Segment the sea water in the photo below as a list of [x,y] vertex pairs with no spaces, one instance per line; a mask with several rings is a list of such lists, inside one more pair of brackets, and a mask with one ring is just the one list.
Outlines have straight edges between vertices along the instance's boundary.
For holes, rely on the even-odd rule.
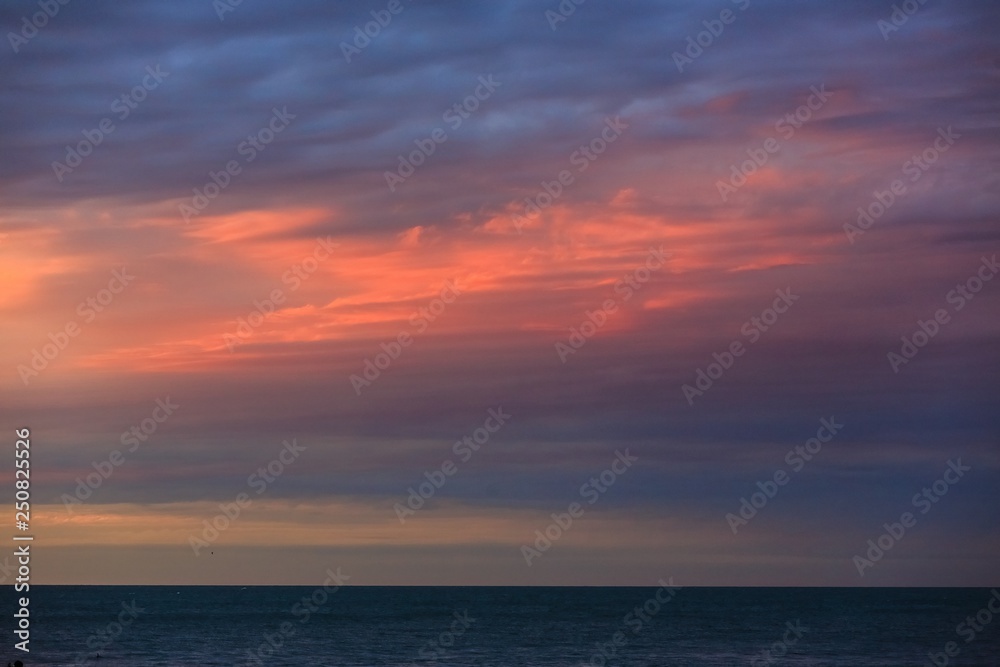
[[391,587],[344,586],[336,590],[308,587],[41,586],[31,586],[30,654],[15,650],[13,591],[4,589],[6,640],[0,666],[19,658],[27,666],[86,665],[98,667],[292,665],[327,666],[441,666],[578,667],[585,666],[661,667],[688,665],[841,665],[845,666],[1000,665],[1000,620],[989,607],[1000,610],[1000,591],[993,589],[699,588]]

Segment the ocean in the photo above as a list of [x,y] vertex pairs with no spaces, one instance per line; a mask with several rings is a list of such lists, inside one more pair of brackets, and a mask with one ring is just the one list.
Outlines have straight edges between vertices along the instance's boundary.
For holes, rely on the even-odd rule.
[[31,586],[30,597],[30,654],[13,649],[14,592],[5,586],[6,647],[0,665],[20,658],[26,666],[92,665],[97,667],[294,666],[581,667],[585,665],[635,667],[762,665],[866,666],[1000,665],[1000,621],[989,607],[1000,611],[1000,592],[995,589],[695,588],[671,588],[664,582],[661,588],[429,587],[340,587]]

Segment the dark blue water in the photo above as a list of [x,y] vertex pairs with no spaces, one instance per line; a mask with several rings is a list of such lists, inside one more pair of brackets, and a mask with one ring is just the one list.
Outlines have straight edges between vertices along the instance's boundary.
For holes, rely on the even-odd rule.
[[[671,593],[651,588],[346,587],[330,592],[310,587],[121,587],[31,586],[31,654],[12,650],[14,599],[9,587],[4,590],[5,655],[0,655],[0,665],[19,658],[27,665],[96,665],[101,667],[289,665],[332,666],[555,666],[609,665],[659,667],[678,665],[926,665],[929,653],[937,654],[938,664],[1000,666],[1000,620],[988,608],[991,589],[684,588]],[[944,653],[950,641],[959,652],[951,658]],[[958,625],[971,615],[975,626]],[[1000,611],[1000,591],[993,606]]]

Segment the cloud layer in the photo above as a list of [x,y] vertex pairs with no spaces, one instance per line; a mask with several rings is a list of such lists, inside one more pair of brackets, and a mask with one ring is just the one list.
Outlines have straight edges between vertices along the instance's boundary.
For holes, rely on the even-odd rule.
[[[435,583],[644,583],[677,570],[698,584],[990,584],[996,514],[999,281],[988,282],[999,246],[997,7],[980,2],[929,3],[897,26],[890,7],[860,1],[814,6],[778,1],[585,3],[555,24],[556,3],[406,2],[367,44],[356,36],[388,6],[348,7],[304,0],[287,7],[246,0],[220,17],[208,0],[69,3],[30,39],[11,39],[0,60],[1,96],[0,243],[4,329],[0,397],[11,427],[32,427],[35,493],[54,546],[51,581],[85,581],[73,545],[152,553],[147,570],[92,565],[97,581],[233,581],[202,569],[185,540],[293,437],[308,449],[219,540],[245,582],[264,569],[273,532],[288,533],[282,558],[307,560],[335,552],[358,562],[427,564],[477,553],[483,568],[433,569]],[[973,470],[929,511],[893,557],[860,576],[851,560],[959,457]],[[520,550],[625,448],[640,458],[537,567],[527,568]],[[792,480],[735,536],[725,518],[780,468]],[[404,526],[393,508],[449,458],[459,469]],[[784,458],[832,417],[845,427],[798,472]],[[452,447],[482,426],[491,407],[513,415],[467,462]],[[116,450],[126,459],[72,514],[62,502]],[[19,1],[0,8],[0,23],[16,36],[38,5]],[[365,583],[414,583],[387,568],[371,570]],[[157,398],[181,406],[161,423],[154,416]],[[268,527],[286,514],[287,531]]]

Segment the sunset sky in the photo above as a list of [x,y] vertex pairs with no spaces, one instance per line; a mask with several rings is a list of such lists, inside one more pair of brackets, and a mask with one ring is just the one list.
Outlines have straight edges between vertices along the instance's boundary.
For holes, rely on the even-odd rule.
[[[670,575],[681,585],[996,585],[1000,472],[1000,265],[1000,5],[984,0],[930,0],[894,17],[892,2],[754,0],[587,2],[540,0],[376,2],[69,1],[32,33],[38,2],[19,0],[0,7],[0,151],[1,419],[13,449],[14,429],[30,427],[35,574],[42,583],[312,584],[327,567],[341,567],[354,584],[650,585]],[[860,569],[856,560],[906,511],[916,521],[879,561]],[[243,492],[251,501],[198,555],[190,539]],[[584,512],[534,559],[524,549],[575,501]],[[730,518],[779,471],[788,478],[744,526]],[[454,467],[419,510],[399,512],[448,459]],[[786,454],[817,436],[824,421],[844,425],[807,461]],[[283,455],[280,475],[250,477]],[[494,429],[476,451],[461,440]]]

